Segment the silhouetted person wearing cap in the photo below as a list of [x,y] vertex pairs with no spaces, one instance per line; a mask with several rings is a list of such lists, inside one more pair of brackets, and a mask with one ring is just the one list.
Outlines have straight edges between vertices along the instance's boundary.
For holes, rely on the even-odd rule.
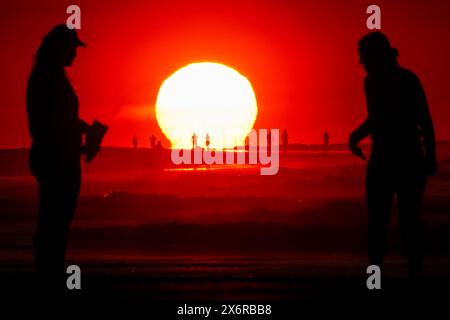
[[420,213],[427,175],[434,175],[437,171],[434,130],[425,94],[418,77],[412,72],[399,66],[397,59],[397,50],[391,47],[387,37],[379,32],[371,32],[359,41],[359,51],[360,61],[367,73],[364,83],[368,115],[366,120],[350,135],[349,146],[354,155],[366,159],[358,144],[361,140],[368,136],[372,139],[372,148],[367,170],[366,185],[369,219],[368,238],[368,250],[370,263],[381,267],[386,249],[386,238],[393,196],[397,196],[399,215],[399,223],[404,241],[410,278],[415,281],[419,276],[423,254],[422,250]]
[[37,224],[33,244],[35,263],[39,278],[42,282],[40,288],[53,290],[62,289],[65,284],[64,258],[69,227],[73,217],[80,190],[81,178],[80,158],[82,151],[82,134],[86,134],[92,127],[79,119],[78,110],[78,98],[65,73],[65,67],[71,66],[76,56],[77,46],[86,46],[79,40],[75,30],[70,30],[64,25],[57,25],[44,38],[36,53],[34,62],[27,89],[27,107],[29,127],[32,143],[30,153],[30,168],[38,183],[39,203]]

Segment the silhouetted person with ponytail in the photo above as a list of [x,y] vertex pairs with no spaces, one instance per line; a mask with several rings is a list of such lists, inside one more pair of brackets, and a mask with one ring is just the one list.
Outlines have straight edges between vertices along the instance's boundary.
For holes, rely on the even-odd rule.
[[[70,30],[64,25],[57,25],[44,38],[36,54],[27,89],[27,108],[30,134],[32,139],[30,154],[30,168],[38,183],[39,203],[37,224],[33,244],[34,256],[36,268],[42,289],[56,290],[62,289],[65,284],[65,276],[64,259],[68,232],[74,213],[80,190],[81,176],[80,158],[84,148],[87,153],[88,161],[92,159],[99,149],[101,139],[107,128],[96,122],[91,127],[78,118],[78,98],[65,73],[65,67],[71,66],[76,56],[77,47],[85,45],[79,39],[75,30]],[[86,145],[82,146],[82,134],[86,134]],[[97,135],[99,127],[102,134]]]
[[365,156],[357,144],[364,138],[370,136],[372,140],[372,148],[367,170],[366,185],[369,219],[368,238],[368,250],[370,263],[381,267],[386,250],[387,231],[393,198],[397,196],[399,215],[399,222],[404,242],[410,277],[413,280],[419,278],[423,252],[421,234],[420,213],[427,175],[434,175],[437,171],[434,130],[425,94],[418,77],[412,72],[400,66],[397,61],[397,50],[391,47],[389,41],[385,35],[379,32],[371,32],[359,41],[359,51],[360,61],[367,73],[364,83],[368,117],[350,136],[349,145],[352,152],[365,160]]

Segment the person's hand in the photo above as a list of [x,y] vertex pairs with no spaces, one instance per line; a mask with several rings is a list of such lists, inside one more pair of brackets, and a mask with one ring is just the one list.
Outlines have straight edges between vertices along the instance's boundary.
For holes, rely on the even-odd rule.
[[353,155],[354,155],[360,158],[365,161],[366,161],[366,159],[365,155],[362,150],[358,145],[358,140],[355,136],[353,132],[350,136],[349,141],[349,148]]
[[427,176],[433,176],[437,175],[437,162],[435,157],[427,157],[425,160],[425,172]]
[[86,163],[90,163],[96,156],[97,154],[100,150],[100,145],[89,143],[88,145],[87,143],[85,150],[86,150],[85,155],[85,161]]
[[85,161],[88,163],[92,161],[96,156],[100,150],[100,146],[104,136],[108,128],[107,126],[95,120],[94,122],[88,129],[86,133],[86,141],[84,149],[86,154]]

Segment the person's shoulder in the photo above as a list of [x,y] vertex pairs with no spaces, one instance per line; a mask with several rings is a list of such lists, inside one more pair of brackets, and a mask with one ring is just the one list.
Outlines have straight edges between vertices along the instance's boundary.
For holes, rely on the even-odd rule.
[[418,76],[412,71],[406,68],[402,67],[398,67],[398,72],[399,76],[400,76],[405,79],[408,80],[415,82],[418,82],[419,80]]
[[33,67],[30,73],[29,78],[30,81],[35,79],[39,77],[40,75],[40,71],[37,69],[39,68]]
[[364,83],[364,87],[367,91],[367,89],[371,84],[372,81],[370,76],[368,75],[367,74],[364,78],[363,83]]
[[401,67],[399,67],[399,74],[401,82],[403,83],[412,89],[415,90],[422,88],[422,85],[419,77],[412,71],[408,69]]

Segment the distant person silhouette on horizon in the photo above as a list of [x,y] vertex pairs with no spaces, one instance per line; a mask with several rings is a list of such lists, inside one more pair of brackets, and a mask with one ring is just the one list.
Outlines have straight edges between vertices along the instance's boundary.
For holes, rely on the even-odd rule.
[[327,130],[325,130],[323,134],[323,140],[324,146],[326,151],[328,151],[329,143],[330,136]]
[[[37,180],[39,201],[37,223],[33,241],[34,260],[40,284],[39,288],[45,290],[59,290],[64,288],[66,275],[64,265],[67,237],[79,195],[81,182],[81,167],[80,160],[82,152],[86,152],[86,161],[92,160],[100,148],[100,144],[107,127],[95,121],[92,127],[78,117],[78,98],[65,73],[65,67],[70,67],[76,57],[77,47],[85,47],[84,43],[80,41],[75,30],[70,30],[64,25],[57,25],[46,35],[36,53],[32,70],[27,87],[27,109],[29,129],[32,140],[29,159],[31,172]],[[85,134],[85,146],[81,145]]]
[[210,137],[208,133],[207,133],[205,137],[206,150],[207,149],[209,149],[210,141]]
[[349,147],[353,154],[365,160],[365,155],[357,144],[364,138],[370,136],[372,140],[372,149],[367,168],[366,185],[368,212],[368,251],[370,263],[381,267],[385,256],[387,232],[393,198],[396,194],[398,205],[399,223],[404,242],[410,280],[417,280],[420,276],[423,252],[421,234],[420,213],[427,175],[435,175],[437,171],[434,130],[425,94],[418,77],[412,72],[400,66],[397,61],[397,50],[391,47],[388,39],[382,32],[371,32],[359,41],[359,51],[360,61],[367,74],[364,83],[368,115],[365,121],[349,136]]
[[156,137],[152,134],[150,138],[150,145],[153,150],[156,146]]
[[197,133],[193,133],[192,138],[191,136],[192,144],[192,149],[195,149],[197,146],[197,138],[198,138],[196,134]]
[[137,149],[138,145],[138,138],[137,136],[133,136],[132,141],[132,145],[134,149]]

